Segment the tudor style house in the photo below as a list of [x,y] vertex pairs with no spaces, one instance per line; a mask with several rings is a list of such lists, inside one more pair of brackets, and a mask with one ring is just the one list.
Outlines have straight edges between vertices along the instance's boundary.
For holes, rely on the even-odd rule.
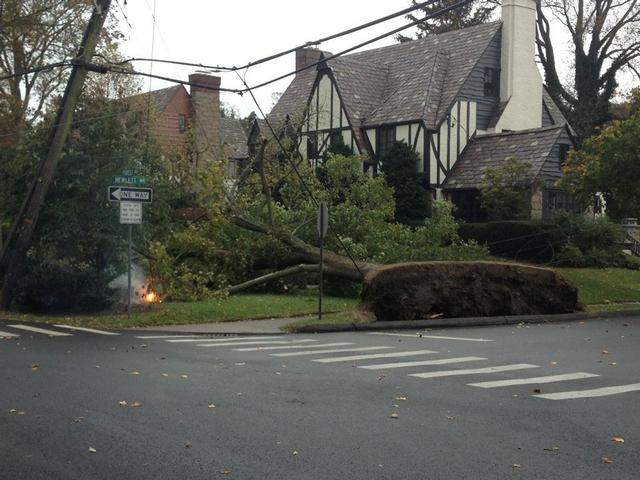
[[164,154],[170,155],[190,150],[192,166],[196,169],[214,161],[223,161],[227,164],[226,173],[234,177],[238,168],[248,157],[247,136],[239,120],[230,118],[221,118],[219,92],[215,89],[220,87],[221,77],[203,74],[191,74],[188,83],[193,84],[188,92],[182,84],[137,95],[128,99],[129,105],[142,104],[146,109],[146,102],[150,101],[153,118],[151,133],[159,144]]
[[497,166],[511,156],[530,162],[537,178],[544,186],[532,199],[532,217],[540,217],[553,210],[573,207],[566,193],[556,187],[564,157],[573,143],[571,129],[544,88],[534,55],[536,0],[503,0],[501,21],[467,28],[408,42],[334,58],[327,52],[307,48],[296,51],[296,71],[318,62],[317,66],[299,72],[268,116],[271,123],[282,129],[287,123],[298,128],[300,154],[313,162],[318,161],[331,143],[341,142],[369,159],[364,168],[375,172],[382,157],[395,141],[404,141],[418,153],[420,159],[416,171],[423,174],[435,197],[449,199],[456,204],[458,216],[470,221],[482,220],[478,194],[485,168]]

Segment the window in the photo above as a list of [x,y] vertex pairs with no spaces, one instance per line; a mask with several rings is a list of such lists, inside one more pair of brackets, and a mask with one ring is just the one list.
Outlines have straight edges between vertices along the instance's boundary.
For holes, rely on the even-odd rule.
[[182,134],[183,133],[186,131],[186,115],[184,114],[179,114],[178,121],[179,130]]
[[571,148],[571,146],[567,144],[560,144],[559,147],[559,157],[560,163],[559,161],[560,168],[564,167],[565,163],[568,153]]
[[378,129],[377,136],[377,141],[376,154],[379,159],[383,157],[391,148],[396,139],[395,137],[396,131],[395,127],[382,127]]
[[310,134],[307,138],[307,158],[310,159],[315,159],[318,157],[317,138],[315,134]]
[[499,97],[500,91],[500,74],[499,70],[495,68],[485,67],[484,72],[484,95],[486,96]]

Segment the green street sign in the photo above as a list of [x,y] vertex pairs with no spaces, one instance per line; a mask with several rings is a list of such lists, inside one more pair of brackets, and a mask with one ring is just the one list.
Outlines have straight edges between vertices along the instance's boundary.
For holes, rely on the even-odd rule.
[[130,175],[114,175],[112,183],[117,184],[131,185],[135,185],[139,186],[142,185],[146,185],[146,178],[142,177]]

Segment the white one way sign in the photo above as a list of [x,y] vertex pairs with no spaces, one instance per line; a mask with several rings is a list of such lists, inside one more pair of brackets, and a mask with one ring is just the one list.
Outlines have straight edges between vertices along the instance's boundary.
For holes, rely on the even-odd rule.
[[108,186],[108,197],[109,201],[121,201],[136,202],[151,203],[153,195],[153,188],[126,187],[114,186]]

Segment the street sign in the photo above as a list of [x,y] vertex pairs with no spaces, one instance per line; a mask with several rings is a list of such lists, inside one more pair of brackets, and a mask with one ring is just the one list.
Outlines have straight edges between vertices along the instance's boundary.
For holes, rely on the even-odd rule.
[[120,224],[142,224],[142,203],[137,202],[122,201],[120,204]]
[[146,180],[144,177],[128,175],[114,175],[112,178],[112,183],[117,184],[121,184],[137,186],[146,185]]
[[108,201],[125,201],[134,202],[151,203],[153,196],[153,188],[130,187],[114,186],[113,185],[108,187]]
[[328,230],[329,222],[329,214],[328,207],[326,202],[320,202],[318,210],[317,224],[318,234],[321,240],[325,238]]

